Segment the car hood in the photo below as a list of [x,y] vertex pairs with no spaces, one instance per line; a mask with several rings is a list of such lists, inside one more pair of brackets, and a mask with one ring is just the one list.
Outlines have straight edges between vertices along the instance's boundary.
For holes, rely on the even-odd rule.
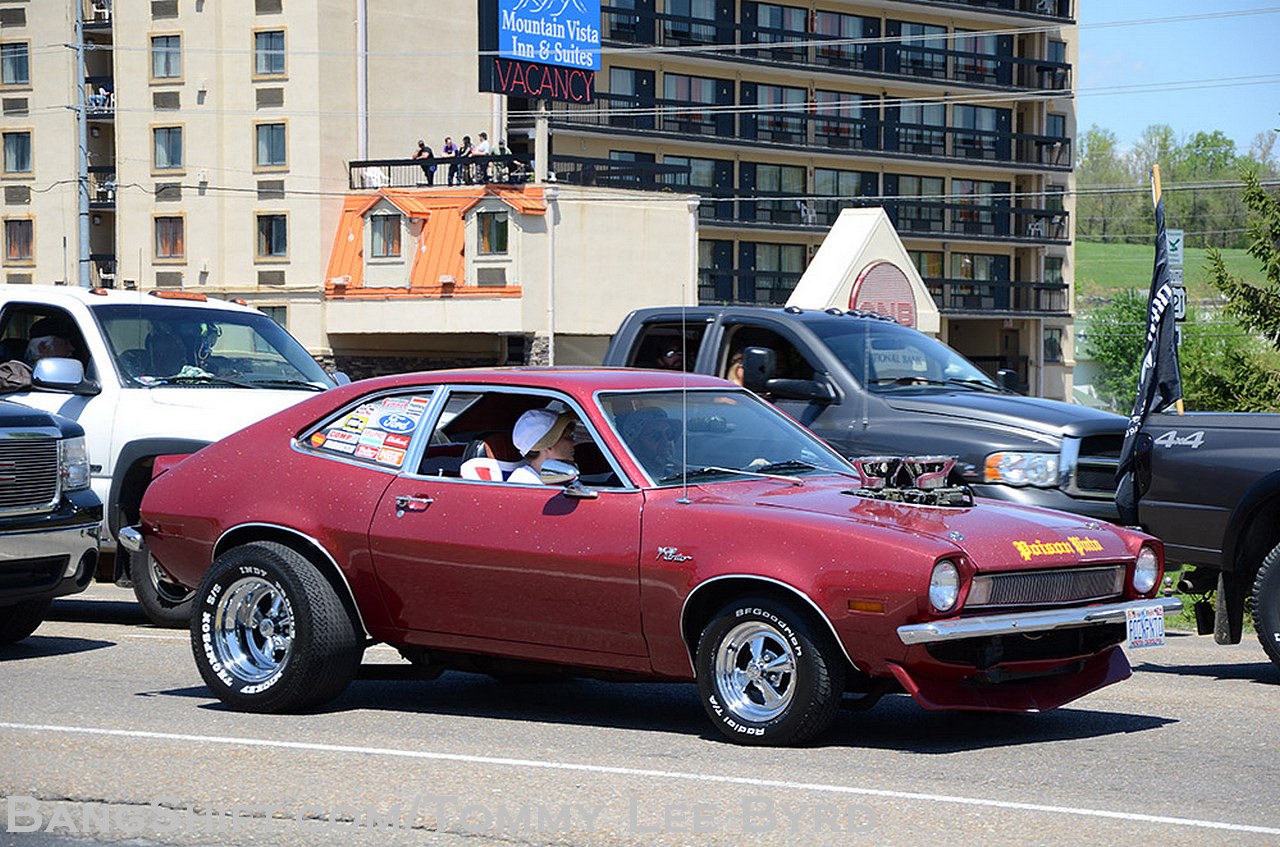
[[[315,392],[303,390],[247,389],[215,387],[197,388],[185,386],[133,389],[126,392],[121,402],[121,412],[133,415],[139,431],[134,435],[181,435],[193,439],[213,441],[314,396]],[[149,406],[155,422],[155,432],[149,432],[145,421]]]
[[1056,436],[1083,436],[1123,430],[1125,419],[1119,415],[1083,406],[1058,401],[1012,394],[988,393],[966,390],[906,396],[887,394],[881,396],[887,405],[896,410],[919,414],[931,414]]
[[1127,560],[1134,558],[1119,528],[1114,525],[1058,511],[1019,506],[985,499],[970,507],[930,507],[878,500],[851,493],[857,484],[837,485],[823,483],[811,484],[806,477],[804,486],[779,486],[754,498],[755,505],[853,521],[865,525],[874,525],[952,545],[964,553],[979,571],[988,572],[1074,565],[1082,563]]

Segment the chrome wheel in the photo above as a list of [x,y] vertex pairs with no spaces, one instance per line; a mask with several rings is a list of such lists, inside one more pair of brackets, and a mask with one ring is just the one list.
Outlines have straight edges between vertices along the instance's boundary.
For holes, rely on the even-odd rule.
[[282,587],[275,583],[256,576],[242,578],[230,585],[216,604],[213,620],[212,646],[218,661],[231,673],[243,682],[258,683],[271,679],[285,666],[292,651],[295,633],[293,608]]
[[786,711],[794,696],[796,679],[796,657],[787,638],[771,625],[760,621],[749,621],[734,627],[721,641],[714,660],[715,686],[725,701],[724,705],[743,719],[761,723],[771,721]]
[[160,569],[154,557],[147,554],[147,575],[156,594],[162,601],[174,606],[188,602],[194,596],[194,591],[186,589],[170,580]]

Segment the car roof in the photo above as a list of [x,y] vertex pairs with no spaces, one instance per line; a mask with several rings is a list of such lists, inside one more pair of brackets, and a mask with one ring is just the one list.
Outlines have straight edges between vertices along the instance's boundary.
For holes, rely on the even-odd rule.
[[555,389],[585,396],[598,391],[677,390],[684,388],[737,388],[733,384],[717,377],[675,371],[615,368],[563,366],[547,367],[478,368],[420,372],[378,377],[353,383],[363,389],[361,393],[427,384],[468,384]]
[[211,308],[242,312],[258,312],[254,308],[226,300],[197,293],[177,290],[160,289],[145,292],[140,291],[62,286],[0,285],[0,297],[66,307],[71,302],[78,302],[90,307],[105,305],[161,305],[188,308]]

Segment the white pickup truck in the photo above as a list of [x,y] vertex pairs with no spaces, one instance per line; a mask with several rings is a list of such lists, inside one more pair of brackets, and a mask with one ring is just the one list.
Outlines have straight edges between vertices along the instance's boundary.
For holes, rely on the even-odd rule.
[[[264,314],[248,306],[186,291],[156,290],[148,293],[62,287],[0,285],[0,362],[32,359],[41,351],[61,357],[63,381],[51,386],[36,378],[29,387],[9,386],[2,398],[63,415],[78,422],[85,430],[92,473],[92,488],[105,504],[107,529],[97,578],[132,586],[148,617],[159,626],[184,626],[189,614],[189,595],[168,582],[145,553],[129,554],[114,544],[120,530],[138,521],[138,508],[156,455],[189,453],[345,379],[328,375],[288,332]],[[82,368],[80,384],[69,388],[64,373]],[[71,346],[46,343],[50,337],[60,338]]]

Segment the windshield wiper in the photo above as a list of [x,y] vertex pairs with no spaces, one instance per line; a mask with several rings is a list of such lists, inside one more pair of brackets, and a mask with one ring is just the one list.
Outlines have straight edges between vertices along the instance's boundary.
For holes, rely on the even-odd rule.
[[254,383],[240,381],[213,375],[192,375],[178,375],[157,378],[151,385],[215,384],[254,389],[262,387]]
[[[715,466],[707,466],[672,474],[658,480],[659,485],[681,481],[690,481],[701,478],[723,474],[756,478],[765,478],[789,483],[795,485],[803,485],[803,481],[797,477],[759,471],[753,471]],[[807,468],[814,467],[799,462]]]
[[265,379],[256,379],[249,383],[256,387],[269,386],[276,386],[292,388],[303,388],[319,392],[327,389],[323,386],[319,385],[314,382],[285,378],[269,378]]
[[904,376],[900,377],[886,377],[869,380],[870,385],[889,385],[909,387],[916,386],[958,386],[977,391],[1000,391],[997,387],[987,382],[977,379],[970,379],[950,378],[943,380],[911,376]]
[[1000,392],[1000,388],[984,380],[972,379],[948,378],[944,383],[958,385],[975,390]]

